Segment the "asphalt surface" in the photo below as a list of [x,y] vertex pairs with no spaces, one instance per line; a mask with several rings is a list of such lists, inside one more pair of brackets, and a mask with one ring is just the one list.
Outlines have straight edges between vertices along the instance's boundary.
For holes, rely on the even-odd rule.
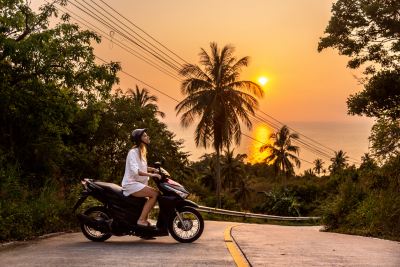
[[82,233],[75,233],[62,235],[35,242],[29,242],[28,244],[0,251],[0,267],[19,266],[110,266],[114,267],[123,266],[234,266],[235,264],[225,245],[223,235],[224,229],[230,224],[225,222],[220,222],[206,221],[204,233],[196,242],[188,244],[179,243],[170,236],[160,237],[154,240],[144,240],[137,237],[130,236],[118,237],[112,237],[107,241],[98,243],[87,240]]
[[143,240],[139,238],[130,236],[120,237],[112,237],[104,243],[98,243],[89,241],[80,233],[65,234],[37,241],[29,242],[0,251],[0,266],[144,266],[235,266],[235,262],[224,241],[224,232],[229,226],[234,225],[231,232],[233,239],[237,243],[252,266],[400,266],[400,243],[396,242],[371,238],[330,233],[319,232],[320,227],[300,227],[248,224],[242,224],[223,222],[205,221],[205,230],[199,240],[190,244],[177,243],[171,236],[157,238],[156,240]]
[[231,234],[244,253],[249,262],[254,266],[392,266],[400,267],[400,243],[391,241],[373,238],[340,234],[324,232],[320,231],[321,227],[317,226],[286,226],[247,224],[242,224],[232,228]]

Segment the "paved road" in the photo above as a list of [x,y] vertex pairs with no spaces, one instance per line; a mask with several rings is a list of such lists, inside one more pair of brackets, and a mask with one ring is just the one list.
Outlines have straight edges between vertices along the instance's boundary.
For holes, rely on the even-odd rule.
[[400,243],[386,240],[357,236],[346,235],[333,233],[320,232],[321,227],[317,226],[307,227],[247,224],[242,224],[233,228],[231,233],[234,239],[243,251],[250,263],[254,266],[387,266],[400,267]]
[[[80,233],[67,234],[29,243],[25,245],[0,251],[0,266],[145,266],[235,266],[234,260],[227,249],[224,240],[224,231],[231,225],[235,223],[206,221],[205,230],[202,237],[194,243],[190,244],[177,243],[172,237],[162,237],[155,240],[143,240],[136,237],[114,237],[103,243],[97,243],[89,241]],[[370,238],[319,232],[319,227],[297,227],[250,224],[237,224],[232,230],[232,235],[253,266],[400,266],[400,243]]]
[[204,234],[196,242],[189,244],[185,244],[179,243],[169,236],[165,237],[160,237],[154,240],[143,240],[137,237],[128,236],[120,237],[112,237],[107,241],[102,243],[92,242],[88,240],[80,233],[67,234],[54,237],[31,243],[25,246],[21,246],[11,249],[0,251],[0,267],[23,266],[109,266],[115,267],[122,266],[234,266],[235,264],[225,245],[223,235],[225,228],[230,224],[225,222],[220,222],[206,221]]

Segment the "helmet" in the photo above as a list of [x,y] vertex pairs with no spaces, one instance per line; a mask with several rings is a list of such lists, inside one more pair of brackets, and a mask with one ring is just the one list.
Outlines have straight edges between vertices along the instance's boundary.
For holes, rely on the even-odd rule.
[[147,129],[145,128],[141,129],[136,129],[132,131],[131,136],[131,140],[135,145],[139,146],[141,142],[141,138],[145,131],[146,133]]

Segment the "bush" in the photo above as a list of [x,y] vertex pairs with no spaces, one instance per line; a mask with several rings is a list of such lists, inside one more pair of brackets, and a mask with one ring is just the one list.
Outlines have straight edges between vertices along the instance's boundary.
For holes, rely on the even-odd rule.
[[358,170],[358,179],[354,179],[354,175],[347,176],[343,173],[335,178],[335,182],[342,181],[338,183],[338,195],[333,194],[328,198],[323,207],[323,218],[322,222],[326,225],[326,229],[339,232],[387,238],[396,240],[400,240],[400,162],[400,157],[392,159],[380,168],[368,169],[369,170],[362,169]]
[[[2,176],[2,182],[0,185],[0,241],[9,240],[25,240],[42,234],[70,229],[76,226],[76,220],[72,214],[71,210],[72,206],[72,198],[65,198],[59,189],[60,187],[52,183],[46,183],[44,187],[36,192],[28,189],[26,186],[19,184],[17,177],[10,175]],[[9,174],[13,172],[6,172]]]

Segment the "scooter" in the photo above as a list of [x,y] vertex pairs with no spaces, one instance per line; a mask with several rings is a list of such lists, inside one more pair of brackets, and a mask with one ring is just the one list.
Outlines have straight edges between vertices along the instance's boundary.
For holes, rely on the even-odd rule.
[[199,205],[187,199],[189,193],[182,185],[172,180],[169,173],[165,169],[161,168],[161,164],[157,162],[155,166],[159,171],[162,179],[154,179],[156,185],[161,193],[158,197],[159,212],[157,222],[155,227],[143,227],[136,224],[145,203],[147,199],[130,196],[127,197],[123,195],[121,187],[115,184],[87,179],[82,180],[82,184],[84,188],[79,199],[73,208],[74,213],[90,195],[102,203],[102,206],[94,206],[87,209],[82,213],[77,214],[82,232],[87,239],[94,241],[104,241],[108,239],[113,235],[118,236],[131,235],[140,237],[144,239],[153,239],[159,236],[166,236],[170,234],[175,240],[185,243],[189,243],[198,239],[201,235],[204,229],[204,221],[201,215],[196,209]]

